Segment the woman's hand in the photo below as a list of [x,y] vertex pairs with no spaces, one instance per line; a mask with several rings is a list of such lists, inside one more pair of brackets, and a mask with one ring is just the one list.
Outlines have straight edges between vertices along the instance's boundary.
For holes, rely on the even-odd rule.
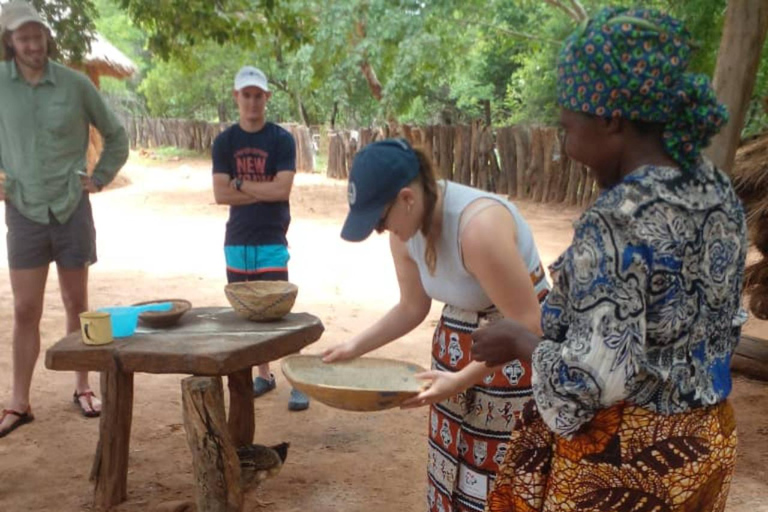
[[337,362],[349,360],[359,356],[357,344],[350,341],[344,343],[338,344],[325,350],[322,354],[322,360],[326,363]]
[[415,375],[415,378],[425,381],[425,388],[420,394],[402,403],[400,408],[413,408],[440,402],[455,395],[464,390],[466,386],[463,381],[462,376],[458,373],[430,370],[432,371],[423,372]]
[[529,360],[539,341],[539,337],[514,320],[506,318],[473,331],[472,336],[474,343],[471,349],[471,353],[474,360],[485,363],[489,367],[499,366],[516,359]]

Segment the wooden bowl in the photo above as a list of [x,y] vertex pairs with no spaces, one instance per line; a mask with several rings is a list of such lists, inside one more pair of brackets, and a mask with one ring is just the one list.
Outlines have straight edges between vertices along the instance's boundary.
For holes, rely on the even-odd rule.
[[273,321],[281,318],[292,310],[299,288],[294,284],[287,281],[250,281],[246,282],[230,283],[225,286],[225,294],[233,309],[242,317],[252,321]]
[[293,355],[283,359],[281,366],[282,372],[294,388],[331,407],[351,411],[377,411],[396,407],[409,398],[416,396],[422,389],[423,383],[414,378],[415,374],[426,370],[418,365],[402,361],[381,358],[365,357],[337,363],[323,363],[321,356],[303,355]]
[[191,302],[184,299],[175,298],[171,299],[161,299],[141,302],[132,305],[136,306],[166,302],[172,302],[172,309],[168,311],[146,311],[139,314],[139,319],[141,323],[149,327],[156,328],[166,328],[171,327],[178,323],[182,316],[191,309]]

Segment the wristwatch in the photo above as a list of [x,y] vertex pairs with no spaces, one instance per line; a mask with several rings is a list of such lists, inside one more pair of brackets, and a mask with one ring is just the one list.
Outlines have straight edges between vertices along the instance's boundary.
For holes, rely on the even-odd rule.
[[237,178],[235,181],[235,187],[237,191],[241,191],[241,186],[242,188],[243,181],[241,178]]

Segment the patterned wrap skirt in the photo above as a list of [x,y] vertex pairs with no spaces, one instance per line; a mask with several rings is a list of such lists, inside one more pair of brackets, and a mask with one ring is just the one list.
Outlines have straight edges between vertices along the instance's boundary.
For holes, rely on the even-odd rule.
[[[523,405],[531,399],[531,363],[514,360],[505,365],[502,370],[486,377],[481,385],[474,386],[452,398],[431,406],[429,417],[428,478],[428,498],[429,510],[435,512],[483,511],[488,493],[507,450],[511,430],[521,412]],[[434,334],[432,349],[432,369],[452,372],[459,371],[471,362],[472,331],[482,324],[502,317],[495,309],[484,312],[470,312],[446,305]]]
[[487,512],[603,512],[722,512],[724,508],[734,468],[737,438],[734,414],[729,402],[674,415],[662,415],[630,404],[622,403],[600,411],[584,430],[569,440],[555,435],[547,428],[532,399],[525,407],[521,418],[516,422],[506,454],[487,504]]

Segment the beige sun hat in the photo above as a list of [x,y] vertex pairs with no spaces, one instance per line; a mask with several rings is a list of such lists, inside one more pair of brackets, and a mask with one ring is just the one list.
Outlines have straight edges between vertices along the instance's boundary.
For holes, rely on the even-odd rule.
[[0,13],[0,30],[14,31],[23,25],[31,22],[38,23],[49,29],[49,26],[43,20],[39,14],[32,5],[27,2],[18,0],[14,0],[1,6],[2,10]]

